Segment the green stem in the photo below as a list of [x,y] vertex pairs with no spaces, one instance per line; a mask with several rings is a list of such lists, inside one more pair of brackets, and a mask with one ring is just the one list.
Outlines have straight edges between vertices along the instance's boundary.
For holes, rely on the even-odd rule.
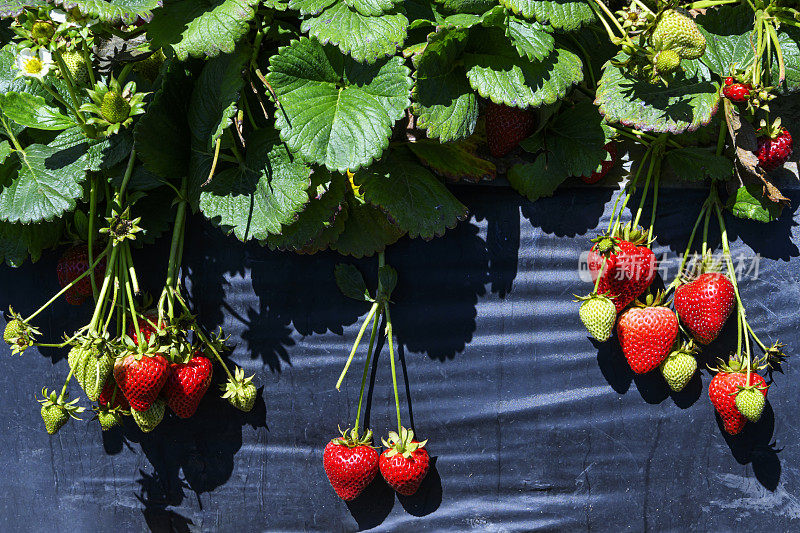
[[359,423],[360,419],[365,387],[374,347],[378,329],[382,314],[376,314],[373,319],[373,325],[370,337],[368,350],[363,371],[358,404],[357,413],[355,424],[355,433],[358,434]]
[[85,61],[89,75],[91,86],[94,87],[96,83],[95,75],[93,70],[91,57],[88,48],[88,44],[86,40],[83,40],[81,48],[81,52]]
[[4,117],[0,114],[0,121],[2,124],[16,151],[20,152],[25,158],[25,151],[12,131],[9,126]]
[[124,243],[124,251],[125,257],[127,264],[128,270],[128,274],[133,290],[134,294],[139,294],[140,292],[137,275],[135,269],[132,258],[132,254],[128,243]]
[[706,217],[704,222],[702,238],[702,242],[701,257],[704,261],[708,250],[708,235],[709,225],[711,217],[711,210],[707,210]]
[[109,308],[107,318],[103,326],[103,333],[107,333],[109,325],[112,319],[115,315],[116,306],[119,290],[119,283],[114,283],[112,298]]
[[124,86],[125,81],[130,72],[136,64],[134,63],[126,63],[122,70],[117,78],[118,83],[122,86]]
[[[88,234],[87,238],[88,258],[90,264],[93,264],[93,250],[95,226],[95,221],[97,214],[97,178],[93,174],[90,179],[90,205],[88,221]],[[94,271],[94,269],[91,269],[90,276],[93,298],[95,302],[97,301],[98,293]]]
[[658,160],[657,165],[656,174],[653,186],[653,203],[652,207],[650,223],[648,233],[648,243],[652,241],[653,235],[653,231],[656,215],[658,202],[659,188],[661,173],[660,165],[662,160]]
[[[230,381],[234,381],[234,377],[230,372],[219,353],[199,326],[193,328],[193,331],[200,339],[212,352],[225,371]],[[174,297],[185,311],[187,314],[191,314],[191,312],[180,294],[179,294],[171,289],[169,290],[175,292]]]
[[147,343],[140,331],[139,323],[135,309],[135,301],[133,296],[131,284],[128,273],[127,257],[123,254],[121,257],[122,267],[120,271],[122,275],[124,288],[127,295],[128,305],[136,334],[138,343],[141,346]]
[[99,263],[106,254],[107,254],[108,248],[103,251],[91,265],[88,270],[84,272],[64,287],[49,300],[38,309],[34,313],[24,320],[26,324],[37,316],[71,288],[90,273]]
[[616,210],[616,202],[609,225],[608,231],[611,232],[614,224],[615,216],[618,222],[627,205],[630,198],[638,183],[639,177],[647,159],[651,153],[654,146],[650,144],[641,159],[638,167],[633,179],[629,182],[620,194],[617,200],[622,197],[623,191],[625,198],[618,212]]
[[702,206],[699,214],[692,229],[686,249],[684,253],[675,278],[668,288],[668,291],[677,286],[684,268],[688,260],[697,230],[699,229],[700,224],[709,208],[709,201],[707,198]]
[[131,178],[135,162],[136,154],[135,148],[131,150],[129,158],[123,178],[117,197],[120,199],[124,196],[127,187]]
[[389,307],[388,305],[384,308],[386,316],[386,332],[388,339],[393,386],[398,428],[398,434],[400,434],[402,429],[400,410],[399,396],[397,384],[396,370],[392,324]]
[[75,367],[71,368],[65,381],[60,393],[59,398],[59,399],[63,399],[66,393],[67,386],[72,377],[74,373],[74,369],[77,368],[77,364]]
[[99,320],[102,304],[107,293],[110,282],[115,270],[115,266],[119,252],[119,247],[115,246],[112,250],[110,258],[108,262],[103,282],[98,298],[93,315],[90,321],[90,331],[96,331],[96,327]]
[[74,80],[73,80],[70,72],[59,51],[55,50],[53,53],[53,57],[55,58],[61,72],[64,77],[70,97],[73,103],[74,112],[82,125],[85,124],[86,120],[84,115],[80,110],[80,101],[75,93]]
[[375,302],[371,307],[368,314],[363,322],[349,355],[345,365],[336,384],[336,389],[339,390],[354,357],[356,351],[359,345],[369,323],[372,320],[380,306],[379,302]]
[[644,203],[646,199],[649,188],[650,183],[654,170],[657,165],[657,161],[654,155],[650,161],[646,178],[637,212],[632,224],[632,228],[636,228],[640,219],[643,209]]

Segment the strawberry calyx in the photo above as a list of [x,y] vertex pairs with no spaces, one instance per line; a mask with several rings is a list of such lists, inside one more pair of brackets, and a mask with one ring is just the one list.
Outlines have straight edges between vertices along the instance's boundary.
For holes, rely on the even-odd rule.
[[360,446],[367,446],[372,448],[376,448],[372,444],[372,439],[373,433],[371,429],[367,429],[366,433],[363,436],[359,436],[358,428],[354,427],[353,429],[346,428],[345,430],[339,429],[341,436],[334,438],[330,441],[334,444],[351,448],[354,448]]
[[713,254],[709,251],[703,256],[701,260],[694,262],[691,269],[685,268],[676,281],[677,286],[692,282],[704,274],[713,273],[722,273],[723,269],[723,264],[722,260],[715,260]]
[[634,302],[634,306],[639,308],[660,307],[668,307],[670,302],[667,300],[665,291],[658,291],[654,294],[649,294],[643,299],[638,299]]
[[414,430],[401,427],[399,434],[393,431],[388,433],[388,439],[382,439],[382,443],[388,449],[385,453],[386,457],[392,457],[399,454],[408,459],[412,454],[426,445],[427,439],[421,442],[414,441]]
[[[743,356],[739,354],[733,354],[726,360],[719,358],[717,360],[717,366],[713,367],[707,364],[708,369],[714,372],[721,373],[736,373],[747,374],[747,363]],[[750,369],[759,369],[758,365],[753,365]]]
[[763,118],[760,122],[760,126],[757,130],[758,135],[763,136],[769,137],[771,139],[775,139],[785,134],[787,131],[781,124],[781,118],[777,117],[771,124],[766,122]]
[[582,302],[592,300],[600,300],[607,301],[611,303],[614,296],[609,292],[601,293],[593,292],[585,296],[581,296],[573,294],[575,298],[574,302]]
[[46,387],[41,390],[42,398],[37,401],[45,408],[55,407],[77,420],[81,420],[76,414],[85,411],[85,408],[77,405],[79,398],[68,401],[68,393],[65,392],[63,395],[59,395],[55,390],[49,392]]
[[675,349],[670,353],[670,358],[674,355],[685,354],[693,356],[697,354],[700,350],[694,342],[693,340],[688,340],[690,341],[685,342],[679,347]]
[[8,318],[3,334],[3,341],[10,346],[12,354],[22,354],[25,350],[33,345],[35,336],[40,335],[40,331],[26,322],[23,317],[14,311],[13,308],[9,307]]

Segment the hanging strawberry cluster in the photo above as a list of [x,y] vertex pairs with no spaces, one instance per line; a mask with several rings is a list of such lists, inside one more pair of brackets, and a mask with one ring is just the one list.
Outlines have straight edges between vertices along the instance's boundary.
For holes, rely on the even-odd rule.
[[[714,154],[681,144],[693,138],[666,131],[657,136],[623,127],[611,127],[647,147],[625,191],[618,197],[607,233],[595,239],[588,257],[588,267],[596,286],[591,294],[580,298],[579,315],[590,334],[602,343],[610,340],[616,327],[616,338],[632,370],[639,375],[658,370],[671,390],[682,391],[698,370],[697,355],[718,337],[732,312],[736,318],[738,335],[736,352],[710,369],[716,373],[708,388],[710,398],[722,421],[727,434],[740,434],[747,421],[759,421],[769,386],[759,371],[777,368],[785,357],[781,343],[766,344],[757,336],[747,319],[730,250],[718,187],[733,174],[743,183],[726,203],[736,214],[739,202],[758,187],[763,189],[763,196],[778,202],[785,200],[765,173],[782,167],[792,152],[792,137],[777,118],[770,123],[768,102],[775,99],[786,72],[777,30],[793,10],[774,2],[764,2],[750,17],[755,26],[752,35],[757,43],[746,64],[717,62],[719,81],[725,109],[717,121],[719,130]],[[622,52],[612,63],[624,76],[657,86],[677,83],[698,65],[689,62],[704,58],[710,28],[698,26],[689,12],[676,9],[678,2],[661,2],[656,12],[643,3],[636,2],[611,19],[619,33],[606,26],[613,42],[621,46]],[[700,179],[711,178],[710,193],[702,207],[674,281],[663,291],[655,291],[651,285],[658,269],[651,247],[656,216],[659,181],[665,161],[675,171],[691,172],[683,161],[691,151],[700,168]],[[645,166],[648,170],[637,213],[630,223],[622,227],[620,219]],[[722,260],[716,263],[708,246],[709,222],[715,217],[721,230]],[[652,212],[647,230],[638,227],[652,181]],[[701,253],[691,269],[689,259],[700,223],[703,227]],[[597,95],[607,120],[614,115],[601,80]],[[726,15],[736,14],[734,25],[746,15],[746,9],[723,9]],[[760,135],[757,140],[750,125],[760,119]],[[776,86],[764,86],[763,79],[777,79]]]
[[[415,438],[414,430],[402,426],[400,402],[398,393],[393,330],[389,302],[397,281],[397,273],[393,268],[385,264],[384,253],[378,255],[378,286],[374,297],[371,297],[361,273],[353,265],[341,264],[336,267],[335,275],[337,283],[344,295],[357,300],[371,303],[370,309],[364,320],[336,385],[337,391],[341,386],[367,327],[372,325],[367,354],[365,359],[354,429],[340,430],[341,436],[333,439],[326,445],[323,454],[323,466],[330,482],[339,497],[346,501],[356,499],[373,480],[379,471],[386,482],[399,494],[409,496],[415,494],[428,473],[430,460],[426,447],[427,440],[420,442]],[[364,390],[379,333],[379,325],[385,316],[385,336],[388,343],[397,422],[397,432],[391,431],[382,442],[386,449],[379,455],[372,445],[372,431],[368,428],[363,436],[359,435]]]

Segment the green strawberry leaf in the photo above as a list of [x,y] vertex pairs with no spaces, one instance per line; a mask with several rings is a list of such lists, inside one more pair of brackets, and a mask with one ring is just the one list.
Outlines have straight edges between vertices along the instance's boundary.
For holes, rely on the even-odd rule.
[[205,65],[194,87],[190,100],[187,120],[191,138],[191,148],[189,172],[189,182],[190,196],[194,202],[198,197],[200,186],[209,179],[214,157],[215,144],[229,125],[236,111],[236,104],[239,98],[239,94],[244,84],[241,72],[249,56],[243,47],[232,54],[225,54],[209,60]]
[[785,83],[780,83],[779,76],[778,62],[776,57],[773,57],[772,85],[778,87],[790,93],[794,93],[800,91],[800,28],[789,26],[782,26],[778,36],[784,58],[786,75]]
[[[605,68],[596,93],[596,102],[608,122],[621,124],[645,131],[680,133],[686,131],[694,131],[702,125],[708,124],[717,110],[719,99],[718,89],[710,80],[710,72],[704,67],[700,68],[697,77],[687,77],[679,72],[668,87],[631,77],[619,68],[609,63]],[[622,61],[625,57],[623,53],[616,57]]]
[[706,39],[706,51],[701,60],[713,72],[722,78],[733,74],[734,68],[746,68],[753,61],[753,11],[747,5],[738,6],[722,6],[717,9],[711,9],[694,19]]
[[520,57],[517,51],[508,41],[499,27],[488,30],[471,32],[471,50],[463,55],[463,60],[471,86],[482,96],[498,103],[522,108],[535,107],[553,103],[566,95],[567,89],[583,79],[582,63],[578,56],[568,50],[556,47],[544,61],[533,62]]
[[330,248],[344,231],[349,215],[349,210],[348,203],[344,202],[340,207],[338,212],[334,213],[334,218],[323,225],[322,231],[314,237],[307,243],[303,247],[296,250],[298,254],[313,254]]
[[536,153],[544,147],[554,157],[569,176],[587,176],[596,171],[602,162],[611,157],[604,147],[613,138],[613,131],[603,123],[602,117],[595,106],[589,100],[584,100],[560,112],[545,133],[546,144],[542,140],[541,135],[536,135],[525,140],[520,144],[525,150]]
[[496,0],[433,0],[442,6],[448,11],[460,14],[474,14],[478,15],[482,14],[496,6]]
[[366,283],[360,271],[353,264],[340,263],[335,266],[334,273],[336,284],[344,296],[360,301],[371,301],[372,299],[366,285]]
[[272,128],[255,130],[247,138],[247,151],[245,163],[236,168],[231,168],[221,171],[200,192],[199,207],[205,216],[228,232],[233,232],[242,242],[252,238],[262,240],[281,231],[282,225],[291,223],[308,200],[307,190],[310,184],[310,169],[291,155]]
[[394,9],[396,4],[400,3],[400,0],[344,0],[348,6],[356,10],[363,15],[374,16],[379,16],[390,10]]
[[36,262],[41,256],[42,251],[55,246],[61,237],[64,226],[62,219],[58,219],[51,222],[43,222],[35,224],[18,224],[6,222],[0,222],[0,263],[4,262],[11,267],[20,267],[29,256],[32,262]]
[[395,150],[375,164],[356,173],[354,177],[354,183],[360,186],[360,191],[366,201],[383,209],[399,227],[408,232],[411,238],[421,237],[426,240],[443,235],[447,228],[452,228],[467,216],[467,208],[457,200],[447,188],[423,166],[413,160],[408,153]]
[[707,178],[720,181],[725,181],[731,178],[734,170],[733,163],[729,158],[717,155],[707,149],[696,147],[687,147],[668,151],[665,156],[665,160],[679,179],[686,181],[703,181]]
[[18,17],[26,8],[44,8],[48,6],[48,3],[44,0],[0,0],[0,18]]
[[163,3],[159,0],[56,0],[56,4],[62,5],[66,9],[77,8],[80,13],[86,16],[99,19],[105,22],[113,23],[121,21],[131,25],[140,17],[148,21],[152,15],[152,11]]
[[87,139],[83,131],[80,127],[75,126],[60,133],[47,145],[51,148],[70,152],[83,161],[83,170],[95,172],[110,169],[129,157],[133,143],[131,134],[125,130],[118,134],[98,139]]
[[326,8],[334,4],[338,0],[289,0],[289,9],[295,10],[299,11],[301,15],[318,15]]
[[402,117],[410,102],[411,80],[409,70],[398,56],[381,60],[371,65],[365,65],[357,62],[330,46],[324,46],[312,39],[302,38],[282,48],[270,60],[269,82],[278,96],[280,108],[276,115],[276,125],[291,151],[299,154],[306,160],[340,172],[355,170],[377,158],[387,146],[393,124]]
[[423,139],[408,145],[409,149],[417,156],[424,165],[451,181],[457,181],[461,179],[472,182],[477,182],[483,180],[493,180],[496,176],[496,168],[494,164],[478,157],[462,142],[453,142],[441,144],[437,142]]
[[533,18],[542,23],[548,23],[556,29],[568,31],[575,30],[595,20],[595,16],[589,3],[584,0],[500,0],[500,3],[515,13],[529,19]]
[[279,234],[270,235],[265,242],[272,249],[300,251],[311,243],[326,230],[334,226],[342,211],[345,202],[346,180],[341,174],[332,174],[324,168],[315,170],[311,177],[311,186],[309,190],[310,200],[292,223],[283,226]]
[[526,20],[511,16],[506,19],[506,34],[518,52],[520,56],[526,57],[532,61],[542,61],[551,54],[554,49],[555,41],[553,35],[547,31],[549,28],[539,23]]
[[467,80],[465,71],[462,66],[457,65],[457,61],[466,44],[468,34],[466,30],[446,28],[429,34],[426,49],[414,60],[416,65],[413,110],[418,119],[417,124],[419,128],[427,130],[428,137],[437,138],[442,142],[446,142],[467,137],[474,131],[479,112],[477,98]]
[[348,213],[344,231],[338,237],[336,241],[332,243],[331,247],[343,255],[350,255],[357,258],[368,256],[384,251],[387,246],[397,241],[405,232],[387,218],[386,214],[379,209],[354,197],[351,193],[348,197]]
[[141,117],[134,128],[134,136],[138,155],[148,170],[165,178],[178,178],[187,174],[189,168],[191,135],[187,119],[190,99],[185,96],[192,91],[194,78],[181,62],[171,61],[164,73],[161,86],[153,97],[146,114]]
[[736,217],[766,223],[779,219],[784,206],[778,203],[772,202],[765,197],[761,185],[747,185],[741,187],[733,194],[727,200],[726,206]]
[[156,12],[152,20],[148,25],[147,36],[151,41],[151,48],[171,47],[180,60],[185,60],[188,56],[197,57],[206,56],[213,57],[223,53],[232,53],[238,40],[250,30],[249,21],[255,17],[255,7],[260,0],[175,0],[166,3],[164,7]]
[[539,198],[552,196],[557,188],[570,174],[555,157],[550,157],[542,152],[533,163],[516,164],[509,171],[507,177],[512,187],[531,201],[539,200]]
[[79,149],[61,149],[39,144],[32,144],[8,157],[0,169],[0,220],[4,221],[28,223],[54,219],[75,208],[76,200],[81,197],[83,190],[81,183],[85,176],[85,158]]
[[0,110],[6,117],[23,126],[43,130],[62,130],[77,125],[71,118],[61,113],[60,109],[48,105],[43,97],[27,93],[8,92],[0,95]]
[[395,12],[387,13],[377,16],[363,15],[343,1],[338,1],[318,15],[304,20],[300,29],[324,44],[335,44],[343,53],[351,56],[358,62],[372,64],[380,58],[394,54],[405,40],[407,35],[408,19],[401,13]]
[[443,21],[434,22],[432,25],[438,26],[451,27],[466,29],[482,24],[488,26],[504,25],[507,19],[506,12],[503,6],[495,5],[490,9],[480,14],[462,13],[458,13],[447,16]]

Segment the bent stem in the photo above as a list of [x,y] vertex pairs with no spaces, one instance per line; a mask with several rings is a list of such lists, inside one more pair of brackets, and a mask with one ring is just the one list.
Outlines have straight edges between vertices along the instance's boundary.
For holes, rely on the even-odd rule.
[[737,346],[737,353],[741,354],[742,342],[742,338],[744,340],[747,369],[746,383],[750,385],[751,363],[751,358],[749,336],[747,331],[749,328],[746,317],[746,311],[740,296],[736,274],[731,257],[730,248],[725,224],[723,215],[715,194],[712,201],[720,227],[723,251],[729,274],[730,280],[733,286],[737,304],[738,337]]
[[363,322],[344,367],[336,384],[336,389],[339,390],[354,357],[356,351],[359,345],[367,327],[370,321],[375,317],[376,313],[380,306],[379,302],[375,302],[371,307],[367,316]]
[[88,269],[63,288],[32,314],[23,321],[26,323],[33,319],[37,316],[60,297],[69,290],[77,283],[92,272],[106,254],[107,254],[108,248],[105,249],[89,267]]
[[356,419],[354,427],[355,431],[355,434],[358,434],[359,424],[361,413],[365,387],[367,378],[376,338],[382,313],[374,315],[367,356],[365,361],[360,390]]
[[386,324],[386,332],[388,339],[392,377],[394,396],[395,401],[398,430],[398,436],[402,431],[402,427],[400,409],[399,396],[397,384],[396,369],[394,349],[392,323],[389,308],[387,305],[385,309],[387,326]]

